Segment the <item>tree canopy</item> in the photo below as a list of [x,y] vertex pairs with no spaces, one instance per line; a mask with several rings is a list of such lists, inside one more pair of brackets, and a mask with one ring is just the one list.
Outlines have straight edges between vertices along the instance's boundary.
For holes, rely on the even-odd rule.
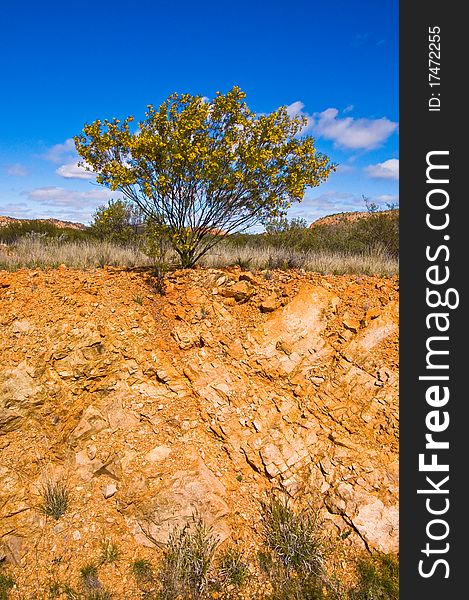
[[243,231],[255,224],[283,216],[293,201],[301,201],[307,187],[319,186],[335,168],[327,156],[317,151],[312,137],[299,135],[306,123],[305,117],[289,115],[285,106],[271,113],[259,115],[250,110],[244,101],[245,93],[237,86],[224,95],[219,93],[210,101],[200,96],[173,94],[156,109],[151,104],[135,132],[131,131],[132,116],[123,120],[98,120],[84,126],[83,133],[74,138],[77,150],[83,159],[82,166],[97,174],[97,181],[113,190],[118,190],[139,207],[146,217],[170,229],[172,243],[184,267],[191,267],[226,234]]

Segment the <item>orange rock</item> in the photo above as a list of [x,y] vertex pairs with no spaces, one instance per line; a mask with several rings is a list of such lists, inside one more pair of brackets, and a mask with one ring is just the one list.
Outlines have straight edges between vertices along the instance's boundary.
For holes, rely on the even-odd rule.
[[380,316],[382,311],[381,309],[377,308],[371,308],[366,311],[366,319],[370,319],[371,320],[376,318]]

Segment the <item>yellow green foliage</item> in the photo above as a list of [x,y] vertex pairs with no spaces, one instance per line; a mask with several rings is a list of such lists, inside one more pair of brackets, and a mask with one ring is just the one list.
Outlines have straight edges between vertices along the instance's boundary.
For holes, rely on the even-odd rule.
[[172,233],[172,244],[180,256],[183,266],[191,266],[223,236],[214,235],[214,229],[221,230],[224,234],[245,229],[253,224],[282,215],[292,202],[302,200],[306,187],[318,186],[335,168],[327,156],[317,152],[312,136],[299,136],[306,123],[302,116],[290,117],[285,106],[267,115],[258,115],[250,110],[244,101],[245,93],[237,86],[224,95],[218,92],[211,102],[199,96],[173,94],[156,109],[150,104],[136,131],[131,131],[132,116],[124,120],[100,121],[85,125],[82,134],[75,137],[76,147],[86,166],[97,174],[97,181],[114,190],[119,190],[138,205],[147,217],[168,226]]

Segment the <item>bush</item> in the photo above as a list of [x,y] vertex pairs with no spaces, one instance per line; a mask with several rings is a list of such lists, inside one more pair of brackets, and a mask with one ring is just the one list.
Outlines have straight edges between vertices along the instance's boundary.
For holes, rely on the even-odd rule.
[[15,584],[15,580],[11,577],[0,572],[0,600],[7,600],[9,595],[9,591],[13,588]]
[[217,540],[212,533],[211,528],[206,525],[200,516],[195,515],[192,522],[181,528],[176,528],[170,535],[160,574],[161,589],[158,599],[163,600],[175,600],[179,598],[190,598],[194,599],[201,598],[207,583],[207,579],[217,544]]
[[360,560],[357,567],[359,578],[359,582],[355,589],[351,591],[350,598],[353,600],[397,600],[399,597],[399,564],[398,559],[395,555],[378,554],[369,558]]
[[317,514],[308,508],[302,508],[298,511],[294,511],[287,496],[272,494],[267,502],[262,503],[263,514],[262,519],[264,538],[267,546],[281,562],[287,572],[294,572],[321,577],[323,575],[322,550]]
[[301,507],[296,510],[291,506],[289,498],[285,495],[271,494],[268,500],[262,504],[262,520],[264,540],[267,550],[259,555],[261,569],[266,573],[273,589],[272,600],[317,600],[327,597],[327,580],[323,564],[323,552],[317,513],[306,507]]
[[98,207],[93,215],[93,220],[90,230],[91,234],[99,239],[111,241],[118,244],[127,244],[130,242],[135,241],[143,226],[143,219],[139,210],[131,203],[127,201],[111,199],[107,205],[102,205]]
[[139,559],[132,563],[132,571],[136,579],[139,584],[148,582],[153,580],[153,574],[152,567],[151,563],[147,560],[143,559]]
[[87,592],[90,592],[101,589],[101,583],[98,577],[98,570],[96,565],[92,564],[87,564],[80,569],[80,574],[82,582],[84,587]]
[[69,499],[69,493],[67,485],[62,481],[56,481],[48,480],[42,485],[41,492],[43,501],[39,508],[42,513],[57,520],[65,513],[68,507]]
[[116,544],[112,539],[105,538],[101,541],[100,564],[111,563],[116,562],[119,557],[119,550]]
[[239,550],[235,548],[229,548],[223,552],[219,558],[219,573],[221,576],[223,583],[228,585],[241,586],[247,580],[249,573],[248,566],[244,559],[243,553]]

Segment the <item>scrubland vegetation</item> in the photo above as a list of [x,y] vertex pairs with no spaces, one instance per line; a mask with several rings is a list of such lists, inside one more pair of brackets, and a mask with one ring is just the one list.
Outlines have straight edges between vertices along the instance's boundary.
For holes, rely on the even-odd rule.
[[[398,272],[399,245],[398,210],[370,213],[367,218],[350,221],[339,216],[336,222],[308,228],[304,223],[296,221],[284,222],[282,227],[268,229],[264,234],[233,234],[218,242],[199,262],[202,267],[223,267],[237,265],[244,269],[302,269],[327,274],[354,274],[390,276]],[[102,206],[97,212],[92,226],[84,230],[58,227],[50,223],[35,221],[14,222],[0,229],[0,268],[10,270],[22,268],[55,268],[62,264],[71,267],[89,269],[106,266],[151,267],[158,265],[165,269],[178,266],[178,257],[171,244],[167,231],[135,223],[126,212],[121,219],[113,220],[105,216]],[[123,203],[115,202],[109,206],[121,209]]]

